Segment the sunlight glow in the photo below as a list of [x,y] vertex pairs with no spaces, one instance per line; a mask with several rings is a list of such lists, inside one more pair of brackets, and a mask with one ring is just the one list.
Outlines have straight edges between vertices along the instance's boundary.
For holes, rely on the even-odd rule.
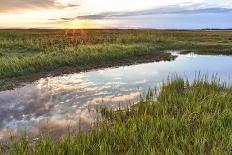
[[[108,25],[114,25],[116,26],[119,22],[111,20],[76,20],[72,21],[59,24],[59,28],[63,28],[68,29],[68,28],[73,29],[85,29],[102,28],[108,28]],[[113,29],[113,26],[112,27]]]
[[[45,0],[41,1],[29,0],[1,0],[0,11],[0,28],[53,28],[177,28],[208,28],[212,27],[217,28],[230,28],[231,19],[232,11],[232,3],[228,0],[216,0],[197,0],[193,1],[189,0],[164,0],[160,1],[148,0],[145,2],[142,0]],[[206,8],[201,13],[197,12],[202,8]],[[190,13],[186,14],[185,11],[193,11]],[[175,15],[175,11],[180,12]],[[209,10],[212,13],[207,14]],[[73,20],[79,18],[79,20]]]

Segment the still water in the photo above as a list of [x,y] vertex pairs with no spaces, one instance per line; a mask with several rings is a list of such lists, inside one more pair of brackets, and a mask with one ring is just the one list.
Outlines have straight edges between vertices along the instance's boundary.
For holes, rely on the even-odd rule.
[[184,55],[179,55],[178,56],[175,60],[170,62],[166,61],[134,65],[116,68],[111,68],[75,74],[71,74],[54,77],[43,78],[35,82],[28,84],[23,87],[12,90],[0,92],[0,139],[4,139],[12,135],[26,131],[31,134],[36,135],[44,131],[55,132],[62,130],[66,130],[67,126],[76,126],[81,123],[87,125],[93,121],[89,108],[98,105],[102,105],[116,107],[120,104],[121,105],[131,103],[138,101],[141,93],[145,93],[150,88],[158,86],[169,76],[176,73],[192,80],[198,71],[205,74],[211,75],[217,73],[221,80],[231,82],[232,70],[232,56],[211,56],[190,54]]

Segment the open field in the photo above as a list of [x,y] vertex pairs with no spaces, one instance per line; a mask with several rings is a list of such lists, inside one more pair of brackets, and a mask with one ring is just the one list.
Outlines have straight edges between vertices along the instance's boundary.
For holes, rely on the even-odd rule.
[[3,90],[13,88],[23,82],[32,81],[45,76],[84,71],[90,69],[131,64],[151,61],[168,60],[174,59],[173,55],[163,52],[167,50],[181,50],[185,52],[194,52],[202,54],[223,54],[228,55],[232,54],[232,31],[189,31],[161,30],[0,30],[0,90]]
[[[203,78],[190,83],[180,78],[171,80],[163,86],[161,92],[158,96],[157,101],[155,101],[156,91],[150,91],[145,99],[138,104],[126,109],[115,111],[102,107],[101,112],[105,119],[103,122],[96,123],[93,129],[88,132],[80,132],[75,135],[70,134],[58,141],[48,136],[43,137],[35,143],[30,143],[28,139],[25,137],[15,143],[11,148],[12,154],[101,154],[231,154],[232,142],[232,90],[231,85],[219,84],[217,80],[209,82]],[[7,150],[9,151],[6,146],[2,146]]]

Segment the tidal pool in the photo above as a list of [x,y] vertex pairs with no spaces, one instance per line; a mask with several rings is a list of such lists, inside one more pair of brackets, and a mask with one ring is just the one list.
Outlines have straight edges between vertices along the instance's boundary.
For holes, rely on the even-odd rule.
[[232,69],[232,56],[216,56],[189,54],[183,55],[177,54],[178,56],[175,61],[157,62],[114,68],[110,68],[74,74],[43,78],[30,84],[26,84],[25,86],[12,90],[0,92],[0,139],[5,139],[12,135],[24,132],[25,131],[33,135],[37,135],[42,132],[59,132],[67,130],[67,126],[77,126],[81,123],[88,126],[93,120],[93,114],[89,113],[90,107],[100,105],[116,107],[138,101],[141,93],[145,93],[148,89],[158,86],[170,76],[170,75],[177,74],[192,80],[198,72],[209,75],[217,74],[221,80],[231,83]]

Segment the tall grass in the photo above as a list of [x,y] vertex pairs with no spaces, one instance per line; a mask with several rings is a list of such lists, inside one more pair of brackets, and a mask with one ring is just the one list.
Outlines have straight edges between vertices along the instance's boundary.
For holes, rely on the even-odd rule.
[[101,122],[96,123],[92,130],[88,132],[79,132],[74,135],[70,134],[59,140],[55,140],[50,137],[44,137],[35,144],[30,143],[25,137],[13,145],[8,153],[17,154],[106,154],[232,154],[232,87],[225,84],[220,84],[215,79],[211,82],[204,80],[195,80],[192,84],[180,78],[170,81],[162,87],[161,91],[158,96],[157,100],[153,100],[154,92],[150,92],[146,99],[138,104],[128,108],[114,111],[112,109],[104,108],[100,110],[105,119]]
[[[85,66],[92,66],[105,63],[106,62],[111,62],[113,65],[115,61],[119,61],[127,59],[131,59],[142,56],[149,55],[154,57],[160,55],[160,52],[153,51],[156,45],[142,44],[135,44],[125,45],[109,44],[105,45],[103,44],[101,45],[83,45],[76,47],[69,47],[65,48],[62,52],[54,52],[34,54],[33,56],[29,56],[21,57],[13,56],[8,58],[0,57],[0,78],[5,78],[14,77],[40,72],[47,71],[51,71],[60,67],[65,66],[78,67]],[[163,53],[164,57],[159,58],[164,60],[168,60],[172,58],[170,54],[164,54]]]

